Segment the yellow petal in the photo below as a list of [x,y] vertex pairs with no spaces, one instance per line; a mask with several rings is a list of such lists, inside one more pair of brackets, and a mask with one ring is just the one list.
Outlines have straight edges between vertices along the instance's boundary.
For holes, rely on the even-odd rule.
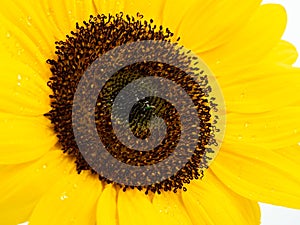
[[187,188],[188,188],[187,192],[182,193],[183,201],[192,221],[194,225],[201,225],[205,224],[209,225],[228,224],[245,224],[251,225],[260,224],[260,211],[257,203],[246,199],[236,194],[230,190],[221,182],[215,176],[210,169],[205,172],[204,180],[197,180],[192,182]]
[[97,216],[96,214],[97,221],[97,225],[114,225],[118,224],[117,205],[117,191],[115,186],[111,185],[106,185],[99,199],[97,206]]
[[37,2],[33,0],[25,1],[16,0],[14,1],[5,1],[2,5],[0,16],[1,23],[0,34],[1,52],[1,58],[11,57],[10,61],[15,62],[22,62],[35,70],[41,76],[48,79],[50,74],[49,66],[46,63],[46,59],[54,57],[55,45],[55,41],[61,40],[65,39],[66,34],[75,29],[75,24],[78,20],[82,25],[82,20],[87,20],[91,14],[95,15],[96,9],[92,1],[87,1],[83,3],[82,1],[42,1]]
[[197,8],[197,14],[201,14],[203,9],[204,12],[206,8],[207,7],[202,7],[207,4],[206,1],[193,0],[187,1],[183,4],[181,0],[166,0],[164,1],[164,5],[163,16],[162,21],[165,28],[169,28],[171,32],[173,32],[176,40],[179,36],[183,36],[178,34],[180,26],[181,26],[184,21],[184,20],[188,20],[187,16],[191,16],[187,12],[198,3],[198,5],[200,1],[203,5]]
[[49,76],[45,71],[46,62],[47,58],[52,57],[54,52],[54,45],[55,39],[53,33],[53,28],[55,31],[55,27],[51,26],[45,13],[41,9],[40,5],[35,1],[4,1],[1,8],[0,19],[1,20],[0,37],[1,46],[5,50],[1,52],[2,59],[7,54],[11,56],[11,61],[22,62],[32,68],[35,68],[41,76],[45,77]]
[[102,186],[97,176],[90,175],[90,172],[82,172],[79,176],[74,170],[74,173],[59,181],[48,190],[37,204],[32,214],[29,219],[29,224],[34,225],[60,224],[61,225],[71,224],[78,225],[95,225],[96,221],[96,206],[97,200],[102,190]]
[[[258,146],[235,143],[224,143],[222,149],[213,163],[212,163],[211,167],[215,174],[231,189],[237,193],[247,198],[257,201],[294,208],[300,208],[300,179],[299,174],[300,168],[300,164],[288,157],[289,152],[288,148],[281,149],[281,154],[274,151]],[[297,149],[292,149],[297,160],[299,163],[300,157],[300,145]]]
[[0,177],[1,175],[0,184],[0,220],[2,224],[9,225],[15,225],[28,220],[30,214],[38,201],[51,186],[58,180],[67,175],[71,170],[74,171],[74,163],[70,161],[68,157],[65,157],[61,150],[56,150],[48,153],[43,157],[35,161],[28,163],[15,165],[3,166],[0,167]]
[[[187,48],[192,50],[198,53],[213,49],[232,39],[232,35],[244,25],[250,18],[253,13],[258,7],[261,1],[259,0],[245,0],[247,1],[231,0],[207,1],[201,0],[192,5],[185,15],[180,26],[178,34],[182,39],[181,43]],[[178,1],[178,2],[174,4],[184,4]]]
[[164,225],[177,225],[179,221],[173,220],[175,219],[163,212],[154,207],[150,200],[150,196],[145,194],[143,191],[139,191],[136,189],[129,189],[124,193],[121,189],[118,193],[118,207],[119,225],[129,225],[136,224],[151,225],[155,224]]
[[[83,21],[87,21],[89,19],[90,15],[96,16],[98,13],[102,13],[101,12],[97,12],[96,6],[92,0],[87,1],[81,0],[77,1],[71,0],[66,0],[68,1],[64,1],[65,6],[64,7],[66,13],[65,16],[71,23],[71,29],[74,30],[76,21],[77,22],[81,24],[82,24]],[[59,19],[57,22],[59,23]],[[67,31],[68,33],[71,31]],[[48,1],[51,2],[53,1]]]
[[300,138],[298,143],[295,143],[288,147],[283,148],[279,148],[274,150],[273,151],[282,156],[287,158],[297,164],[300,165],[300,159],[299,155],[300,151]]
[[298,57],[298,53],[297,50],[294,45],[286,41],[281,40],[278,43],[271,51],[263,60],[264,63],[272,63],[276,62],[289,64],[291,65],[295,63]]
[[44,117],[33,117],[17,116],[10,114],[0,113],[0,123],[1,127],[0,132],[0,164],[10,164],[26,162],[37,158],[41,156],[50,150],[54,146],[57,141],[57,139],[54,133],[49,127],[50,123],[49,120]]
[[158,195],[156,194],[153,198],[152,204],[157,210],[163,214],[164,214],[169,217],[172,217],[176,222],[176,224],[187,225],[193,225],[193,224],[184,206],[183,202],[181,198],[181,191],[180,191],[176,193],[170,192],[162,192],[162,193]]
[[42,13],[48,16],[49,23],[57,28],[57,29],[55,33],[61,40],[65,35],[70,33],[70,31],[75,29],[75,24],[76,22],[74,16],[74,11],[72,11],[72,8],[67,8],[67,4],[72,2],[70,1],[58,1],[44,0],[39,3],[42,7],[43,9]]
[[154,19],[154,24],[158,25],[158,26],[162,24],[163,15],[164,11],[164,6],[165,0],[126,0],[124,6],[124,10],[125,14],[130,14],[128,15],[136,16],[137,12],[143,15],[145,20],[150,21],[150,19]]
[[102,12],[97,12],[96,4],[100,1],[75,1],[71,0],[61,1],[41,0],[40,4],[43,10],[42,13],[48,16],[49,21],[52,27],[56,27],[57,31],[53,34],[57,35],[56,39],[60,40],[64,38],[66,34],[70,34],[70,30],[71,31],[76,29],[76,21],[81,25],[84,20],[88,21],[90,15],[95,15]]
[[[300,98],[298,91],[300,88],[300,68],[292,68],[290,65],[280,65],[259,65],[252,67],[243,69],[230,75],[225,75],[218,78],[218,80],[222,88],[228,112],[249,113],[260,113],[291,105],[299,102]],[[224,74],[226,70],[224,67]]]
[[1,73],[0,76],[1,87],[0,94],[0,111],[16,114],[36,116],[41,115],[49,111],[50,105],[49,94],[51,93],[50,88],[47,87],[47,79],[42,79],[39,72],[25,64],[18,62],[6,60],[0,66]]
[[148,225],[154,224],[158,224],[159,220],[154,212],[154,209],[152,205],[148,196],[143,193],[138,191],[139,190],[133,189],[135,190],[128,190],[124,193],[121,189],[118,194],[118,207],[119,225],[141,224]]
[[[256,12],[248,23],[243,27],[241,31],[230,37],[230,42],[227,43],[211,51],[206,52],[200,55],[205,61],[210,62],[210,66],[216,74],[222,73],[223,67],[226,66],[234,68],[246,64],[253,64],[262,60],[274,47],[280,39],[285,29],[286,23],[286,12],[282,6],[274,4],[267,4],[261,6]],[[243,2],[239,3],[243,5]]]
[[256,114],[241,114],[231,113],[227,115],[227,123],[225,140],[231,142],[235,142],[238,144],[249,144],[261,146],[271,149],[276,149],[290,146],[299,142],[300,140],[300,107],[290,107],[288,108],[283,108],[275,110],[271,112]]
[[[92,1],[97,13],[100,14],[104,14],[108,15],[109,14],[114,15],[121,12],[124,12],[124,7],[126,4],[130,4],[125,0],[114,1],[106,0],[99,0],[95,1]],[[137,12],[133,12],[135,13],[131,16],[135,16]],[[125,13],[126,15],[126,12]]]

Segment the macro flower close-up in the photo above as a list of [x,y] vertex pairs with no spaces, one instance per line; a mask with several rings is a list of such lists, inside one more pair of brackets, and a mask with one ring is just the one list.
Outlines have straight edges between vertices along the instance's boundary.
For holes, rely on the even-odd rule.
[[296,48],[282,37],[288,20],[284,7],[278,4],[262,4],[261,0],[139,0],[53,0],[3,1],[0,11],[0,48],[1,52],[0,99],[0,224],[15,225],[28,221],[29,225],[59,224],[98,225],[219,225],[227,224],[256,225],[261,224],[260,202],[296,209],[300,209],[300,68],[293,66],[298,56]]

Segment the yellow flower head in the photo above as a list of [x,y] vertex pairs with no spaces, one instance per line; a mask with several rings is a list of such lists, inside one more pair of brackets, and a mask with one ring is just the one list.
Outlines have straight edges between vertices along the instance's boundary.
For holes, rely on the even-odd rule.
[[28,1],[3,1],[0,11],[1,68],[0,115],[0,222],[6,225],[15,225],[28,220],[30,225],[52,224],[129,225],[149,225],[260,224],[260,210],[257,202],[263,202],[300,209],[300,129],[299,108],[300,69],[292,66],[298,56],[294,46],[281,39],[287,21],[284,7],[274,4],[261,5],[261,0],[194,0],[188,1],[172,0],[130,0],[110,1],[106,0]]

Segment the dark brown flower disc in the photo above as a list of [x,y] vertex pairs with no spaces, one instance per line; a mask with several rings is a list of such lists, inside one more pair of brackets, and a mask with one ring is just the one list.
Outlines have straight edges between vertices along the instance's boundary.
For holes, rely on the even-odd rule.
[[[110,179],[97,171],[89,162],[93,161],[109,165],[110,161],[99,161],[99,152],[86,148],[82,151],[78,146],[74,133],[74,128],[72,124],[72,113],[75,94],[82,77],[99,58],[119,46],[147,40],[170,43],[173,35],[169,30],[153,25],[153,21],[142,21],[140,15],[136,18],[121,14],[114,15],[104,15],[90,16],[89,21],[83,21],[83,27],[76,23],[76,30],[67,35],[65,41],[56,42],[56,59],[48,59],[52,75],[48,84],[54,93],[50,95],[52,110],[45,114],[51,121],[62,149],[66,153],[74,157],[78,173],[84,170],[90,170],[93,174],[98,173],[99,179],[108,183],[116,183],[125,190],[129,187],[152,192],[173,191],[180,189],[187,190],[183,186],[191,180],[201,178],[203,174],[203,169],[207,168],[212,157],[216,152],[222,135],[217,136],[222,133],[217,126],[220,117],[218,114],[218,104],[222,99],[217,100],[212,90],[207,69],[197,65],[197,58],[179,46],[169,51],[160,51],[156,52],[161,61],[146,61],[137,62],[122,68],[112,75],[98,93],[93,115],[99,139],[113,158],[125,164],[135,167],[142,167],[154,165],[164,161],[174,154],[179,143],[186,143],[185,147],[191,154],[181,166],[176,167],[176,172],[164,171],[166,175],[164,180],[145,185],[141,183],[137,185],[130,185]],[[157,145],[147,151],[128,146],[120,139],[114,129],[112,118],[114,102],[125,87],[138,80],[147,77],[168,79],[183,90],[191,100],[193,108],[198,119],[190,128],[184,130],[191,130],[190,137],[195,143],[195,147],[191,147],[187,141],[182,139],[190,136],[182,134],[183,119],[174,103],[156,95],[151,95],[137,100],[131,109],[125,120],[122,114],[125,110],[119,109],[117,114],[113,116],[116,124],[128,124],[129,129],[136,139],[147,140],[151,136],[153,127],[158,131],[164,128],[166,132],[163,139],[159,141]],[[78,128],[86,126],[84,118],[86,108],[84,100],[79,109],[83,116]],[[94,75],[96,83],[105,77],[100,70]],[[143,88],[151,93],[151,90],[157,90],[154,84],[147,84]],[[88,86],[83,86],[87,92],[94,89],[93,84]],[[170,88],[169,93],[176,99],[176,92]],[[124,60],[116,52],[114,59]],[[85,141],[89,142],[89,136],[85,133]],[[121,139],[125,139],[129,136],[123,133]],[[200,131],[195,133],[194,126]],[[162,63],[162,61],[171,61],[171,63]],[[177,99],[177,104],[183,99]],[[133,97],[136,90],[132,90]],[[144,54],[149,50],[145,49]]]

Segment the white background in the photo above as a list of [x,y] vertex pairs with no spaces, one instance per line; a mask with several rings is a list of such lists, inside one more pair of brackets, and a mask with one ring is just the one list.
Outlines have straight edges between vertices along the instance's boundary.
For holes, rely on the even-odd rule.
[[[266,204],[261,204],[262,214],[262,221],[261,225],[300,225],[300,210],[295,210],[277,206],[273,206]],[[283,38],[293,43],[297,48],[300,53],[300,0],[264,0],[263,3],[280,3],[285,7],[288,14],[288,23],[286,31]],[[300,66],[300,57],[297,62],[297,66]],[[28,223],[23,223],[26,224]]]
[[[288,22],[286,30],[283,39],[287,40],[293,43],[297,48],[300,53],[300,0],[264,0],[263,3],[279,3],[284,6],[287,12],[288,16]],[[296,210],[288,209],[283,207],[273,206],[265,204],[261,204],[262,214],[262,221],[261,225],[300,225],[300,210]],[[296,65],[300,68],[300,59],[298,58]]]

